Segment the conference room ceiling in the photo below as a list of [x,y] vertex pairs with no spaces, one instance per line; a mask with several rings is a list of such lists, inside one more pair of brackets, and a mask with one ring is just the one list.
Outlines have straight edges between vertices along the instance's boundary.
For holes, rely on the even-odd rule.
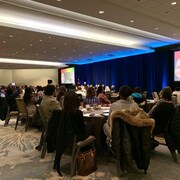
[[[143,42],[140,47],[133,47],[100,42],[95,42],[95,40],[91,40],[79,38],[80,37],[63,36],[51,33],[37,31],[30,29],[13,26],[11,26],[1,23],[1,9],[0,12],[0,58],[41,61],[56,62],[60,62],[66,64],[84,64],[133,55],[152,52],[155,48],[172,44],[179,43],[180,37],[180,0],[177,0],[175,5],[170,4],[175,1],[167,0],[35,0],[31,3],[41,3],[41,9],[45,4],[53,7],[72,11],[84,15],[111,22],[115,25],[121,25],[131,27],[130,31],[120,30],[110,26],[105,28],[108,30],[112,30],[118,33],[120,32],[128,34],[128,37],[137,38]],[[0,69],[20,69],[43,68],[53,68],[52,66],[38,65],[33,64],[31,65],[8,63],[0,63]],[[4,8],[6,5],[13,5],[19,0],[0,0],[0,8]],[[98,25],[99,28],[104,28],[103,24]],[[138,29],[142,31],[140,32],[132,31]],[[143,32],[149,32],[149,34],[140,34]],[[82,22],[81,18],[80,22],[87,24],[90,22]],[[69,18],[73,21],[73,16]],[[96,24],[91,22],[91,26]],[[49,14],[52,16],[55,14]]]

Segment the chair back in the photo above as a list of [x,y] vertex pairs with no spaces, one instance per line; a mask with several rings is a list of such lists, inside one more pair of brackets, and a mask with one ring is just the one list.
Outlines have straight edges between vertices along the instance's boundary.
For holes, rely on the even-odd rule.
[[28,112],[25,104],[23,99],[21,98],[16,98],[16,102],[19,114],[23,114],[28,116]]
[[44,126],[47,127],[48,122],[45,116],[44,110],[43,109],[41,105],[37,105],[37,109],[38,111]]
[[32,116],[30,116],[28,115],[28,111],[25,104],[24,100],[21,98],[16,98],[16,102],[18,111],[18,116],[15,127],[15,131],[17,129],[18,121],[25,119],[25,130],[26,132],[29,125],[30,125]]
[[43,109],[41,105],[36,105],[38,112],[43,123],[43,125],[40,141],[37,149],[40,151],[41,151],[41,158],[44,158],[47,150],[47,145],[46,140],[47,134],[48,122],[45,116],[44,110]]
[[9,109],[9,107],[5,97],[0,97],[0,118],[1,120],[5,120],[6,117],[9,111],[8,107]]

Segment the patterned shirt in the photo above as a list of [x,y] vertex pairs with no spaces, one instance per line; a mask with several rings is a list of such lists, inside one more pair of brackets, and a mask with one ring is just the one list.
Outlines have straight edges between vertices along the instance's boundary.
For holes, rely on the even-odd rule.
[[99,97],[98,99],[95,95],[94,97],[87,97],[84,99],[84,103],[85,105],[88,104],[91,106],[93,106],[93,104],[95,104],[99,105],[100,104]]

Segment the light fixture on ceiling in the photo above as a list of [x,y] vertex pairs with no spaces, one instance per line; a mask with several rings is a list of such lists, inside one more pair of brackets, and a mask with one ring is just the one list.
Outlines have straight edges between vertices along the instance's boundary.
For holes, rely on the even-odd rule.
[[105,11],[101,10],[100,9],[99,14],[104,14],[104,12]]
[[177,3],[176,2],[172,2],[171,5],[176,5]]
[[46,66],[61,67],[66,67],[68,66],[62,63],[55,62],[41,61],[26,60],[14,59],[4,58],[0,58],[0,63],[7,63],[20,64],[24,64],[35,65],[39,65],[43,66],[42,65]]
[[[47,5],[30,0],[23,1],[21,0],[0,0],[0,25],[15,28],[31,31],[45,33],[50,35],[54,35],[67,37],[84,40],[101,43],[123,47],[129,48],[130,50],[135,49],[137,50],[137,53],[153,52],[153,48],[158,44],[158,46],[162,45],[166,45],[172,43],[176,43],[180,41],[174,39],[155,34],[129,27],[115,23],[81,14]],[[121,57],[123,53],[116,53],[117,57]],[[126,51],[126,54],[132,54],[131,51]],[[106,57],[102,57],[102,59]],[[51,36],[48,37],[51,38]],[[90,61],[93,62],[93,60]]]
[[56,35],[97,42],[107,44],[121,46],[130,48],[141,49],[146,49],[150,48],[145,45],[148,41],[158,40],[171,42],[173,39],[140,30],[111,22],[88,16],[77,13],[54,7],[46,5],[33,1],[28,0],[24,1],[18,0],[8,0],[4,1],[2,0],[0,8],[0,25],[28,30]]

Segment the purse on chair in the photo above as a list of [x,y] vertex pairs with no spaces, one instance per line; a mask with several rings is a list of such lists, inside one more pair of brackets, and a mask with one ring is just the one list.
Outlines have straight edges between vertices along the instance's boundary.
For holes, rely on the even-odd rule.
[[96,157],[96,150],[95,148],[91,148],[90,150],[84,152],[77,155],[76,158],[77,174],[82,176],[86,176],[93,172],[97,170]]

